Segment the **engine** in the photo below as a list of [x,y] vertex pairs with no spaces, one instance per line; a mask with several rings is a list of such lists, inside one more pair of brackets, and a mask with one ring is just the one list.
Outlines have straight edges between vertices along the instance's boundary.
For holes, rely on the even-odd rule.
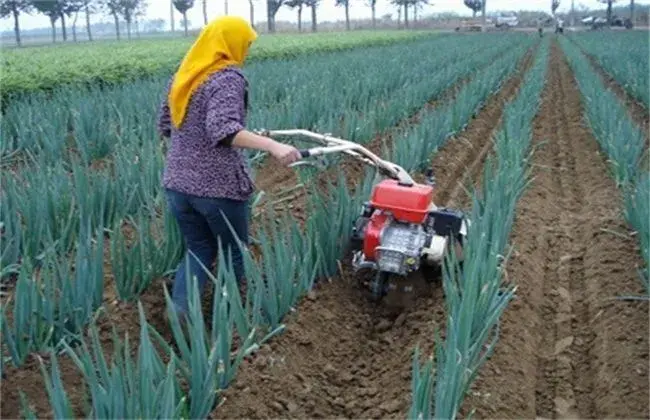
[[449,247],[450,236],[460,241],[465,234],[464,217],[462,213],[454,210],[436,208],[433,203],[434,187],[429,185],[417,184],[409,186],[401,185],[395,180],[384,180],[375,186],[370,201],[364,204],[362,211],[355,224],[352,234],[352,245],[355,252],[353,262],[355,269],[368,268],[388,273],[392,273],[404,276],[410,272],[417,271],[423,263],[432,265],[441,263]]

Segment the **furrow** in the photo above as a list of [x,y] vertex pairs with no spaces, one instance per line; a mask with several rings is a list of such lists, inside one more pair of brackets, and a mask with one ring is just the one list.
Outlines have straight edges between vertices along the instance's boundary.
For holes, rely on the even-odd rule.
[[583,122],[583,109],[575,80],[557,42],[553,42],[548,83],[543,94],[542,106],[534,122],[533,143],[533,182],[520,201],[511,240],[514,246],[514,255],[507,268],[507,278],[518,286],[518,295],[502,317],[500,339],[495,353],[483,369],[466,404],[468,409],[475,408],[480,418],[648,418],[647,395],[648,315],[647,302],[630,302],[611,299],[618,295],[640,293],[635,267],[640,259],[632,238],[606,231],[625,232],[619,193],[609,177],[605,161],[599,153],[598,144]]
[[644,133],[646,133],[646,143],[648,140],[648,134],[650,131],[650,111],[647,109],[638,101],[625,91],[617,81],[605,71],[594,56],[586,52],[579,44],[572,40],[572,41],[586,57],[607,88],[615,93],[620,100],[627,106],[630,115],[633,121],[641,127]]
[[[565,234],[568,241],[566,249],[567,254],[560,257],[560,263],[563,268],[562,285],[568,288],[570,299],[569,303],[569,320],[561,313],[557,322],[559,333],[555,348],[568,345],[567,350],[569,354],[565,359],[558,355],[558,366],[565,375],[572,375],[567,378],[563,377],[562,387],[555,400],[555,410],[559,417],[576,416],[591,418],[594,414],[594,402],[592,398],[594,375],[589,349],[595,335],[589,320],[589,302],[587,292],[587,283],[584,262],[589,232],[582,220],[589,219],[586,214],[585,189],[575,181],[581,178],[584,160],[578,158],[582,150],[573,143],[570,116],[579,94],[571,84],[573,76],[564,57],[560,52],[558,43],[553,46],[559,50],[557,55],[562,57],[557,66],[559,71],[561,115],[560,126],[561,151],[567,162],[568,171],[562,171],[561,188],[568,193],[563,206],[570,215],[566,221]],[[558,294],[561,298],[565,296],[564,289],[558,289]]]
[[[545,263],[544,272],[548,274],[541,277],[542,285],[543,301],[540,308],[541,325],[535,395],[536,414],[544,417],[553,418],[557,382],[554,378],[557,364],[556,343],[563,318],[570,318],[570,312],[566,284],[562,282],[562,266],[559,262],[566,244],[563,226],[566,222],[562,212],[557,209],[556,204],[549,200],[542,207],[551,215],[550,222],[544,229],[543,255]],[[551,143],[548,148],[555,166],[550,172],[549,195],[566,204],[566,191],[562,186],[562,171],[567,170],[561,164],[562,151],[558,143]],[[543,131],[546,139],[556,136],[560,129],[561,111],[551,105],[558,103],[560,92],[553,88],[542,110],[542,114],[547,113],[551,114],[550,122]],[[558,77],[556,54],[552,54],[550,66],[550,77],[549,86],[556,84]],[[559,290],[566,290],[563,296],[559,294]],[[540,138],[534,138],[533,142],[539,142]]]
[[485,106],[464,131],[449,139],[446,146],[437,153],[432,162],[432,167],[438,187],[437,199],[442,204],[452,207],[457,206],[459,201],[466,205],[466,200],[460,199],[468,182],[476,185],[480,178],[480,173],[493,144],[492,137],[500,127],[504,110],[504,105],[516,95],[524,75],[532,65],[537,47],[527,53],[515,75],[506,82],[499,92],[490,98]]

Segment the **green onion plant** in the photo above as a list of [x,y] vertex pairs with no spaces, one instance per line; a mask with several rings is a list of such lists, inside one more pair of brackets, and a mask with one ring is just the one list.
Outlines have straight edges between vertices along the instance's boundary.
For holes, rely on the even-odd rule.
[[650,66],[648,51],[650,47],[647,34],[637,31],[607,32],[595,31],[597,32],[577,32],[569,34],[568,38],[574,42],[585,52],[593,56],[606,72],[614,78],[619,85],[647,109],[650,109],[650,90],[648,70]]
[[[648,221],[650,217],[650,207],[648,203],[649,185],[647,178],[647,169],[648,155],[646,143],[647,134],[632,120],[627,111],[626,105],[619,100],[615,93],[607,89],[596,72],[576,45],[567,40],[560,40],[560,45],[565,52],[569,63],[574,72],[581,94],[586,113],[586,119],[608,162],[614,179],[622,192],[625,203],[625,216],[627,221],[636,232],[639,240],[641,255],[645,263],[645,269],[641,270],[640,277],[645,288],[649,291],[650,267],[648,245]],[[646,168],[642,168],[645,161]],[[645,79],[647,85],[647,74]]]

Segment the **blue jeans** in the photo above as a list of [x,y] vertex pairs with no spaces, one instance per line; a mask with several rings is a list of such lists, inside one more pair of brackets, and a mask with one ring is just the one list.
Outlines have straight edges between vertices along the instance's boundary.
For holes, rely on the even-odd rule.
[[[227,262],[229,251],[232,258],[233,270],[238,281],[242,281],[244,276],[243,258],[237,240],[241,241],[244,245],[248,245],[248,217],[249,207],[247,201],[239,201],[222,198],[206,198],[194,196],[166,189],[169,208],[177,221],[185,241],[187,250],[192,252],[194,256],[188,252],[177,268],[172,294],[172,298],[180,315],[185,315],[188,309],[186,269],[186,262],[188,262],[191,275],[197,277],[199,292],[203,291],[208,276],[197,260],[208,270],[212,269],[219,250],[218,237]],[[230,228],[223,218],[222,212],[236,233],[237,237],[233,236]]]

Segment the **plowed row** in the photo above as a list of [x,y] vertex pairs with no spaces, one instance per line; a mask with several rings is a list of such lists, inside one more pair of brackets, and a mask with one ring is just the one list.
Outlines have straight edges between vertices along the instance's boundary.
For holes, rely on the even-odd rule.
[[597,71],[602,80],[606,85],[608,89],[612,90],[617,96],[629,109],[630,115],[633,119],[642,129],[645,134],[646,132],[646,141],[647,143],[650,127],[650,112],[646,109],[636,100],[625,91],[622,86],[618,84],[614,78],[607,73],[593,56],[589,55],[584,49],[580,48],[583,53],[588,59],[593,68]]
[[[476,407],[479,417],[501,418],[612,417],[648,417],[648,302],[613,300],[617,296],[642,292],[635,270],[640,260],[634,237],[625,238],[627,229],[620,213],[621,205],[618,191],[609,177],[597,143],[583,123],[583,111],[575,81],[558,45],[554,42],[542,109],[535,120],[533,146],[542,146],[533,159],[535,181],[520,202],[512,238],[516,255],[507,268],[508,278],[518,284],[519,295],[503,316],[500,341],[495,354],[483,369],[464,406],[464,413]],[[287,322],[287,332],[263,348],[253,362],[244,366],[215,416],[233,418],[318,418],[329,417],[362,418],[405,418],[410,404],[410,365],[413,347],[419,343],[425,351],[432,351],[434,329],[444,327],[444,296],[439,283],[432,287],[420,283],[413,294],[376,305],[368,303],[345,262],[339,278],[320,286]],[[461,185],[468,181],[477,182],[484,159],[489,152],[489,136],[499,125],[504,101],[515,96],[521,71],[492,99],[463,133],[448,143],[432,160],[443,202],[464,204]],[[606,230],[623,233],[615,236]]]
[[[554,43],[549,66],[549,79],[540,112],[534,122],[533,147],[540,147],[533,159],[535,181],[520,202],[512,238],[516,250],[506,274],[520,286],[518,296],[502,317],[502,331],[497,351],[482,371],[465,406],[478,408],[478,417],[521,418],[606,418],[648,418],[648,302],[612,300],[619,295],[636,295],[642,292],[636,271],[640,258],[635,239],[626,235],[628,231],[622,218],[619,193],[609,176],[597,143],[582,121],[583,110],[575,81],[558,45]],[[612,234],[605,230],[620,232],[623,236]]]

